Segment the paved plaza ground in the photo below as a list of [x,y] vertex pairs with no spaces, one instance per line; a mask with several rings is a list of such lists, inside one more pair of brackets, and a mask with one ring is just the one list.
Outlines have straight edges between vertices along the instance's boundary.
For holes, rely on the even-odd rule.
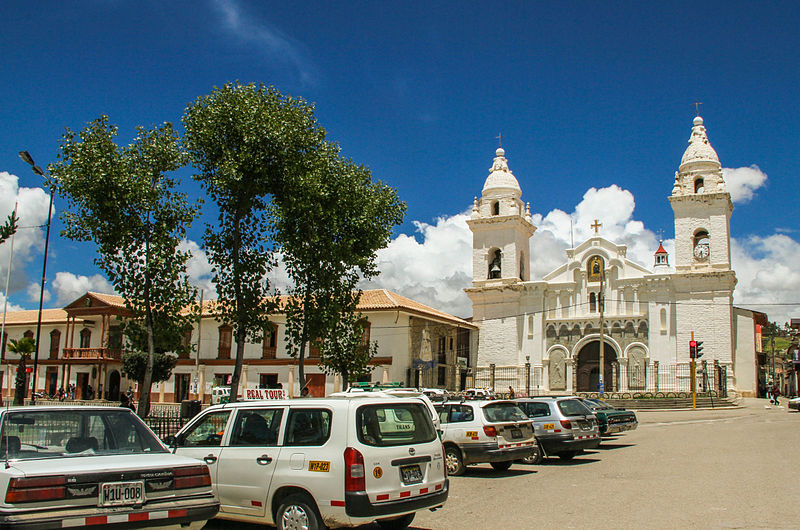
[[[739,409],[638,412],[640,424],[636,431],[604,439],[600,449],[577,457],[571,463],[552,458],[540,466],[515,465],[507,472],[497,473],[488,465],[471,466],[463,477],[451,477],[451,494],[444,508],[435,512],[419,512],[412,528],[421,529],[604,528],[639,529],[738,528],[800,528],[800,467],[795,459],[800,442],[800,413],[774,407],[765,408],[767,399],[746,399]],[[212,521],[206,528],[258,528],[249,525]],[[375,530],[378,525],[368,525],[361,530]]]

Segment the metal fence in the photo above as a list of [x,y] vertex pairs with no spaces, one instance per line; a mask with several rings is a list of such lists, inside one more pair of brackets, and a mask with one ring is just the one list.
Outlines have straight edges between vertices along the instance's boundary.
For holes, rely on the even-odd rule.
[[[630,368],[624,374],[619,363],[613,363],[611,380],[606,382],[605,392],[656,394],[674,392],[691,392],[691,364],[661,364],[656,360],[643,366],[639,365],[634,370]],[[549,392],[543,367],[527,364],[519,366],[499,366],[493,365],[477,367],[474,374],[474,387],[489,388],[499,394],[509,393],[509,388],[513,388],[517,396],[532,395]],[[711,394],[722,397],[728,397],[728,367],[715,361],[701,361],[696,364],[696,391],[701,394]],[[579,382],[573,391],[592,391],[595,389],[581,389]]]

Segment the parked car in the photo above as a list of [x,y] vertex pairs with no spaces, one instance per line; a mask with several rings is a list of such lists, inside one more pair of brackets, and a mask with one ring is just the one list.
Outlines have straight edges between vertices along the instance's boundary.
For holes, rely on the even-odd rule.
[[537,449],[533,428],[533,423],[514,402],[506,400],[477,400],[473,401],[455,401],[435,405],[440,417],[447,470],[450,475],[462,475],[469,464],[489,462],[493,468],[499,470],[508,470],[514,461],[530,457]]
[[795,397],[797,398],[793,398],[788,401],[788,409],[800,411],[800,397]]
[[246,401],[209,407],[184,427],[170,443],[178,454],[204,460],[211,468],[212,486],[221,503],[219,519],[276,525],[278,529],[341,527],[357,526],[376,521],[383,528],[406,528],[419,510],[440,508],[447,499],[449,488],[445,470],[443,449],[426,406],[420,398],[384,395],[380,392],[355,392],[341,396],[298,400]]
[[564,460],[570,460],[584,450],[598,447],[601,441],[597,421],[593,413],[575,396],[542,396],[531,398],[521,398],[514,400],[535,423],[535,435],[540,449],[539,453],[525,460],[526,463],[540,464],[546,456],[557,456]]
[[207,465],[194,459],[172,454],[139,418],[127,408],[82,406],[30,407],[2,410],[0,418],[0,457],[6,462],[0,471],[0,528],[39,528],[100,525],[107,527],[142,528],[170,525],[191,525],[199,527],[217,514],[220,505],[211,492],[211,479]]
[[582,400],[583,404],[593,412],[597,419],[601,436],[602,435],[610,434],[634,430],[638,427],[638,421],[635,412],[613,407],[604,401],[599,399],[591,399],[587,398]]

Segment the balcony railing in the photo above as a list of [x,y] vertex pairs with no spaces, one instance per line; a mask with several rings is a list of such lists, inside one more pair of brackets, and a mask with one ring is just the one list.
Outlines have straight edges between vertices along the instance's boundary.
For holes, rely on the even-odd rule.
[[120,360],[121,358],[122,350],[105,348],[63,348],[63,359],[70,359],[101,360],[105,359],[114,360]]

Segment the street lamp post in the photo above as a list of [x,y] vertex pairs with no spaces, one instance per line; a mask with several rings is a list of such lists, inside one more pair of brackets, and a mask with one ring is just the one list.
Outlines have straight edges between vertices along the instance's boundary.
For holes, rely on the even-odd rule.
[[[52,208],[53,198],[53,191],[51,187],[50,191],[49,204],[47,212],[46,235],[40,293],[39,307],[37,321],[36,341],[35,346],[32,383],[31,403],[35,404],[36,383],[38,370],[38,360],[40,341],[44,290],[46,278],[46,271]],[[41,167],[37,166],[30,154],[26,150],[19,152],[20,158],[31,166],[34,173],[45,178],[49,188],[50,186],[50,180],[45,174]]]

